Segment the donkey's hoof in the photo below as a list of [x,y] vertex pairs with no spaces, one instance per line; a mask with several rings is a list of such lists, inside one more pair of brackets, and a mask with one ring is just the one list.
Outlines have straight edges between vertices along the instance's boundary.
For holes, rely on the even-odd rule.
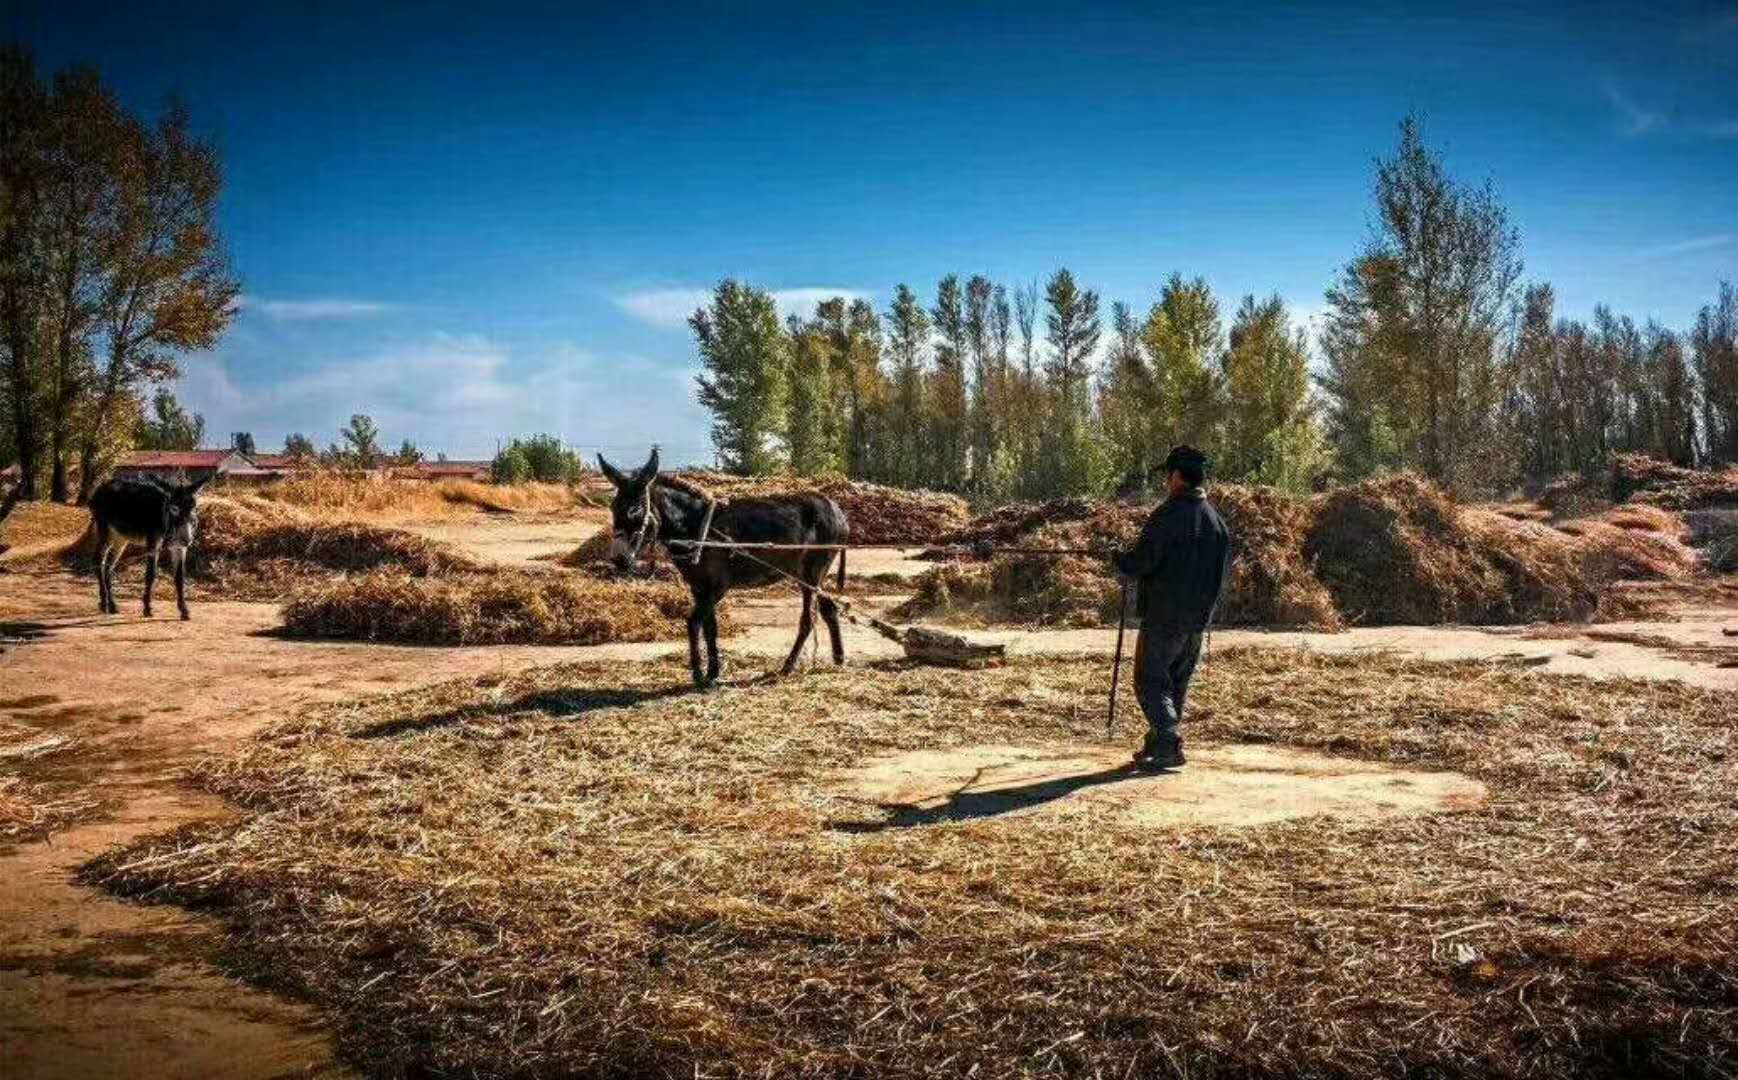
[[190,621],[190,613],[186,610],[179,611],[179,617],[181,621]]

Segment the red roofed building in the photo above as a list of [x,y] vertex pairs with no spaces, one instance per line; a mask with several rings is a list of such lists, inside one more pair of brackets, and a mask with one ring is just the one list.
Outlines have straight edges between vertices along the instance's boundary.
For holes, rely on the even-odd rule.
[[417,463],[416,474],[425,480],[464,479],[480,481],[489,481],[492,476],[492,463],[488,461],[469,460],[425,461]]
[[232,477],[239,479],[262,479],[267,473],[247,457],[232,449],[191,450],[187,451],[134,451],[127,454],[114,469],[116,477],[152,475],[191,481],[213,476]]

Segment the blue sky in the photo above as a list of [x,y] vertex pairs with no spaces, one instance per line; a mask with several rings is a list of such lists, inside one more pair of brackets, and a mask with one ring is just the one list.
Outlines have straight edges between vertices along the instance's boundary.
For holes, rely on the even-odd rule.
[[710,455],[705,415],[693,402],[694,351],[681,317],[712,282],[733,275],[776,290],[793,306],[834,291],[885,299],[899,280],[927,295],[948,271],[1025,282],[1065,265],[1106,297],[1145,307],[1170,271],[1205,275],[1232,308],[1240,294],[1279,292],[1308,319],[1335,273],[1368,235],[1370,160],[1392,148],[1398,118],[1415,110],[1458,176],[1494,180],[1522,232],[1528,277],[1556,285],[1562,314],[1586,316],[1596,302],[1682,328],[1738,266],[1738,4],[1488,7],[1195,5],[1182,14],[1145,5],[662,5],[654,12],[560,6],[429,5],[361,14],[342,4],[188,6],[172,15],[141,5],[13,2],[3,30],[34,45],[45,66],[91,60],[140,109],[178,92],[225,151],[224,233],[248,302],[219,349],[187,359],[180,391],[218,434],[251,429],[263,448],[300,429],[325,442],[352,411],[372,412],[388,436],[464,457],[492,452],[497,436],[545,430],[631,457],[655,439],[687,459]]

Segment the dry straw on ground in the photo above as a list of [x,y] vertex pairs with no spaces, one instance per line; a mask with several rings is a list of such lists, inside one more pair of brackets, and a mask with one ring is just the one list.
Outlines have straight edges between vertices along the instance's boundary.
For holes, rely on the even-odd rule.
[[[432,645],[558,644],[591,645],[607,643],[685,639],[690,599],[685,589],[663,583],[603,582],[568,575],[503,569],[435,578],[418,578],[394,568],[304,586],[283,606],[284,631],[290,635]],[[721,633],[732,634],[736,625],[721,611]]]
[[203,766],[199,781],[241,804],[240,820],[183,830],[102,858],[87,875],[124,894],[201,906],[227,921],[233,972],[313,999],[337,1026],[345,1053],[376,1075],[611,1076],[1171,1075],[1309,1077],[1730,1075],[1738,1066],[1738,752],[1727,701],[1681,685],[1540,678],[1516,667],[1242,651],[1215,654],[1200,680],[1192,740],[1280,742],[1375,761],[1467,771],[1489,785],[1489,803],[1460,813],[1370,821],[1315,819],[1247,829],[1135,827],[1077,802],[1050,814],[974,817],[967,806],[927,813],[863,804],[838,793],[833,771],[887,751],[994,743],[1082,745],[1100,732],[1105,676],[1100,662],[1019,663],[993,671],[849,670],[691,695],[675,665],[566,667],[415,692],[291,718],[236,758]]

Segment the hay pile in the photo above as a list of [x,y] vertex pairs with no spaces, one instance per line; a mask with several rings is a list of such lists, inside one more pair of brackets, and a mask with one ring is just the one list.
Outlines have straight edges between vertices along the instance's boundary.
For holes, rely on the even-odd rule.
[[970,520],[969,505],[958,496],[924,490],[910,490],[851,480],[835,475],[813,478],[793,477],[748,478],[697,469],[676,474],[678,479],[699,486],[719,498],[817,492],[834,500],[846,514],[852,544],[874,544],[927,545]]
[[298,471],[279,481],[253,488],[225,488],[227,497],[270,503],[325,517],[392,519],[446,517],[458,512],[558,511],[590,503],[574,486],[549,483],[528,483],[513,485],[494,485],[465,480],[389,480],[369,478],[337,470],[313,468]]
[[[685,589],[658,583],[602,583],[569,575],[506,570],[420,579],[398,568],[345,577],[299,589],[283,607],[283,630],[288,636],[431,645],[559,644],[577,645],[685,639],[690,599]],[[720,634],[735,633],[736,625],[721,611]]]
[[1491,788],[1489,803],[1460,813],[1367,822],[1320,818],[1252,828],[1144,827],[1087,810],[986,817],[915,816],[839,795],[833,771],[887,751],[994,743],[1068,747],[1096,741],[1106,688],[1099,662],[1021,662],[984,672],[859,669],[673,696],[686,675],[673,665],[564,667],[441,687],[292,717],[233,759],[205,763],[197,779],[244,808],[239,821],[198,825],[103,857],[85,875],[122,894],[200,907],[226,920],[231,973],[311,998],[335,1022],[344,1055],[373,1075],[1172,1076],[1278,1077],[1727,1075],[1738,1068],[1737,740],[1721,695],[1676,684],[1539,679],[1516,667],[1222,649],[1198,679],[1192,740],[1277,742],[1406,766],[1466,770]]
[[17,502],[8,516],[0,520],[0,550],[11,560],[26,561],[38,556],[55,554],[78,541],[88,528],[90,514],[83,508],[46,501]]
[[1598,606],[1598,581],[1585,574],[1578,544],[1550,528],[1460,508],[1444,491],[1414,475],[1398,473],[1327,492],[1318,505],[1303,552],[1347,621],[1364,624],[1510,623],[1534,620],[1580,620],[1591,616]]
[[1738,509],[1690,511],[1684,515],[1693,545],[1700,550],[1709,569],[1721,573],[1738,572]]
[[403,530],[351,521],[324,519],[262,501],[212,497],[200,501],[199,530],[189,563],[189,575],[224,597],[239,599],[280,599],[301,586],[340,574],[388,569],[419,578],[483,570],[482,566],[452,547]]
[[1675,510],[1738,509],[1738,466],[1728,466],[1721,470],[1703,470],[1684,468],[1641,454],[1619,454],[1613,459],[1611,493],[1614,501],[1647,503]]
[[[1554,527],[1507,505],[1492,509],[1461,507],[1438,488],[1409,473],[1376,478],[1307,499],[1262,487],[1216,484],[1209,493],[1235,538],[1232,568],[1219,624],[1294,626],[1331,630],[1349,624],[1511,623],[1628,614],[1608,600],[1608,584],[1621,580],[1680,580],[1699,569],[1697,553],[1683,543],[1686,526],[1678,515],[1657,507],[1626,506]],[[967,562],[920,577],[915,598],[898,613],[907,619],[938,615],[1043,624],[1092,625],[1115,620],[1118,593],[1106,560],[1006,554],[985,565]],[[1025,546],[1120,548],[1129,547],[1151,507],[1061,500],[1053,504],[1007,508],[979,519],[953,535],[963,544],[984,541]]]

